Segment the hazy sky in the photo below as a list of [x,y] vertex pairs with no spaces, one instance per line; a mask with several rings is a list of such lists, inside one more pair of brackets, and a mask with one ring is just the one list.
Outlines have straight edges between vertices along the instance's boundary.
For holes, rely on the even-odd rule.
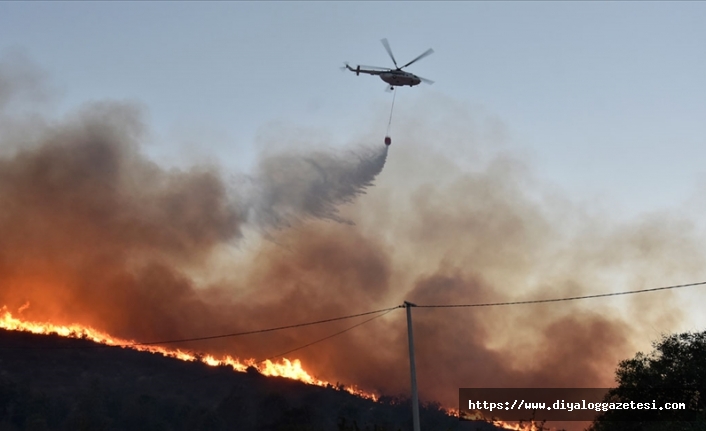
[[182,157],[215,158],[227,165],[247,164],[258,144],[257,136],[280,122],[332,135],[332,146],[348,142],[361,125],[369,126],[372,116],[386,118],[390,97],[379,78],[339,72],[342,63],[387,66],[391,64],[379,40],[387,36],[399,61],[405,63],[431,46],[436,53],[408,69],[437,83],[400,91],[398,106],[417,98],[441,95],[499,120],[511,145],[524,151],[539,175],[579,198],[596,199],[620,213],[633,214],[679,206],[692,197],[706,182],[701,161],[706,154],[706,125],[704,113],[706,62],[706,4],[702,2],[215,2],[1,2],[0,7],[0,49],[4,52],[21,51],[46,71],[60,110],[103,98],[137,101],[146,107],[155,145],[148,150],[166,163],[178,163]]

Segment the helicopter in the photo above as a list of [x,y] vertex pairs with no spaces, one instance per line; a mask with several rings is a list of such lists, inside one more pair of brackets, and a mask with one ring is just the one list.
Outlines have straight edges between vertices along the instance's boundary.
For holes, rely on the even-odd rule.
[[382,39],[381,42],[395,65],[395,69],[371,66],[362,66],[358,65],[355,69],[346,63],[342,70],[347,69],[356,73],[357,77],[361,73],[380,76],[381,79],[389,85],[385,91],[393,91],[395,86],[415,86],[423,82],[431,85],[435,82],[402,70],[419,60],[433,53],[433,49],[429,49],[403,66],[399,67],[393,54],[387,39]]

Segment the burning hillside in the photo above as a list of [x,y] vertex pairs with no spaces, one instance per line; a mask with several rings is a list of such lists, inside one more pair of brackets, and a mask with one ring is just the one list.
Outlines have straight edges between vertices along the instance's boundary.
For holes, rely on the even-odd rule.
[[[90,340],[52,335],[36,335],[25,332],[0,330],[0,343],[3,352],[0,373],[0,427],[7,430],[32,429],[150,429],[191,430],[195,429],[226,430],[286,429],[290,428],[318,430],[340,429],[344,430],[363,429],[394,430],[405,427],[410,417],[410,407],[408,401],[388,398],[377,402],[352,395],[341,388],[315,386],[279,377],[265,377],[251,369],[244,373],[233,372],[230,366],[210,366],[198,361],[185,361],[130,349],[95,344]],[[445,424],[444,429],[467,429],[433,405],[422,409],[422,417],[426,425]]]
[[[179,349],[173,349],[138,343],[113,337],[95,329],[76,324],[68,325],[56,325],[48,323],[25,321],[15,317],[4,307],[0,312],[0,329],[16,331],[29,332],[36,334],[54,334],[64,337],[90,340],[96,343],[148,352],[191,362],[202,362],[207,365],[214,366],[227,366],[236,371],[245,372],[250,366],[265,376],[283,377],[322,387],[333,387],[330,383],[315,378],[302,368],[302,363],[298,360],[291,361],[285,358],[278,362],[274,362],[270,360],[258,361],[251,359],[241,361],[230,356],[216,357],[207,354],[205,355]],[[347,387],[346,390],[352,394],[365,398],[376,399],[375,394],[367,394],[352,387]]]

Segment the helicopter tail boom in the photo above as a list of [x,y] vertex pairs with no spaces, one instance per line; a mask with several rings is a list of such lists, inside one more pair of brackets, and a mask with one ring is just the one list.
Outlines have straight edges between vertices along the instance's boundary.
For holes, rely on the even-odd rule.
[[356,73],[357,76],[359,76],[360,72],[360,67],[362,66],[358,65],[356,68],[352,68],[348,63],[345,63],[345,68],[346,68],[351,71]]

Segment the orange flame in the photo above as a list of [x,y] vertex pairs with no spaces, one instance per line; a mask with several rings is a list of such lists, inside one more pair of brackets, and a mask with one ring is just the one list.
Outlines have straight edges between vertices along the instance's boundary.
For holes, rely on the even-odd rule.
[[[228,356],[217,358],[212,355],[202,355],[183,350],[151,345],[142,345],[133,341],[117,338],[96,329],[78,324],[64,325],[57,325],[45,322],[36,322],[23,320],[13,316],[5,305],[0,310],[0,329],[28,332],[36,334],[56,334],[60,336],[71,338],[87,339],[97,343],[148,352],[191,362],[199,361],[210,366],[228,365],[238,372],[245,372],[247,368],[252,366],[265,376],[278,376],[300,381],[312,385],[342,389],[323,380],[317,379],[307,372],[299,359],[290,360],[285,357],[278,362],[273,362],[269,360],[258,362],[253,359],[241,360]],[[493,425],[509,430],[518,431],[534,431],[538,429],[534,424],[516,425],[498,421],[492,421]],[[356,396],[377,401],[379,397],[375,394],[363,391],[353,386],[341,388]],[[448,414],[458,417],[460,412],[455,409],[447,409]],[[18,311],[20,313],[29,307],[29,303],[25,303]]]
[[[312,385],[342,389],[354,395],[376,401],[379,397],[375,394],[366,392],[353,386],[349,387],[336,387],[325,381],[315,378],[304,369],[300,360],[296,359],[292,360],[285,358],[278,362],[273,362],[269,360],[258,362],[254,359],[241,360],[228,356],[217,358],[212,355],[202,355],[189,351],[150,345],[141,345],[134,341],[117,338],[96,329],[78,324],[64,325],[57,325],[45,322],[35,322],[23,320],[14,316],[4,305],[0,310],[0,329],[28,332],[36,334],[55,334],[65,337],[87,339],[97,343],[148,352],[187,361],[199,361],[211,366],[218,366],[227,365],[239,372],[245,372],[248,367],[254,367],[262,374],[266,376],[278,376],[300,381]],[[20,310],[26,309],[30,304],[24,304]]]
[[[469,420],[476,420],[485,421],[503,429],[515,431],[538,431],[541,429],[534,423],[512,423],[489,419],[487,419],[479,412],[477,411],[471,414],[464,412],[463,414],[463,418]],[[450,415],[457,417],[460,415],[460,411],[456,409],[449,409],[448,411]]]
[[[179,349],[171,349],[166,347],[138,344],[134,341],[117,338],[96,329],[74,323],[70,325],[55,325],[51,323],[26,321],[12,315],[4,305],[0,310],[0,329],[28,332],[35,334],[56,334],[63,337],[87,339],[97,343],[158,354],[169,357],[192,362],[199,361],[214,367],[226,365],[239,372],[245,372],[248,367],[254,367],[262,374],[266,376],[277,376],[299,381],[311,385],[341,389],[360,397],[377,401],[379,397],[375,394],[369,393],[354,387],[339,387],[314,377],[305,370],[299,359],[290,360],[285,358],[278,362],[273,362],[269,360],[258,362],[254,359],[240,360],[231,356],[225,356],[218,358],[212,355],[202,355],[192,352]],[[493,425],[507,430],[520,431],[536,431],[539,429],[533,424],[525,424],[521,425],[498,421],[492,421]],[[460,412],[455,409],[446,409],[450,415],[458,417]],[[17,312],[21,313],[29,307],[29,303],[25,303]],[[479,416],[475,416],[468,419],[484,419]]]

